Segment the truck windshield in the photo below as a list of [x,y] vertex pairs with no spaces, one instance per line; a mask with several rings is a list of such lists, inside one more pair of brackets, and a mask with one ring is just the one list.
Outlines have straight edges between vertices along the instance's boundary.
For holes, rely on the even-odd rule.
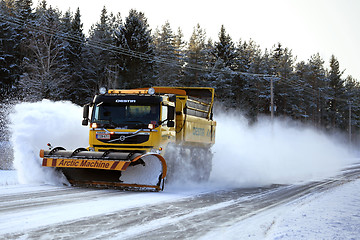
[[92,118],[92,122],[98,123],[99,127],[121,127],[128,128],[132,127],[141,128],[147,127],[151,123],[155,125],[159,122],[160,109],[159,105],[132,105],[116,104],[106,103],[102,102],[94,106],[93,111]]

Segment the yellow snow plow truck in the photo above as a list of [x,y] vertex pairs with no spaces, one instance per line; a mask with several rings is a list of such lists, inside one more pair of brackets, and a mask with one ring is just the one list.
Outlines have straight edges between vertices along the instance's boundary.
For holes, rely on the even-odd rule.
[[[210,148],[214,144],[216,123],[213,119],[214,88],[201,87],[154,87],[149,89],[109,90],[102,94],[96,95],[91,103],[84,106],[82,124],[86,126],[90,123],[89,140],[89,147],[69,151],[60,146],[46,150],[40,150],[40,156],[42,160],[42,166],[55,168],[63,173],[71,185],[96,186],[159,191],[163,190],[165,179],[177,176],[198,181],[207,180],[211,172],[212,156]],[[186,176],[189,172],[193,173]]]

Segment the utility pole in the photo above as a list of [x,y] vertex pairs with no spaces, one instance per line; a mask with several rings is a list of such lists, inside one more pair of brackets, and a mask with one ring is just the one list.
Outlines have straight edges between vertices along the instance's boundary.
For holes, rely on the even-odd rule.
[[349,143],[351,146],[352,140],[352,123],[351,125],[352,121],[351,122],[352,114],[352,103],[353,102],[349,101]]
[[273,122],[274,114],[274,103],[273,88],[273,77],[271,77],[271,84],[270,88],[271,92],[271,122]]

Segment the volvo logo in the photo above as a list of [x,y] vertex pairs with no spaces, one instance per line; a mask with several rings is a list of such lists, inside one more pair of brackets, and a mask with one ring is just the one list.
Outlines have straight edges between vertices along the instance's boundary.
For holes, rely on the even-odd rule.
[[119,140],[123,142],[123,141],[127,138],[123,135],[119,137]]
[[136,100],[133,100],[129,99],[131,100],[127,99],[116,99],[115,102],[118,103],[136,103]]

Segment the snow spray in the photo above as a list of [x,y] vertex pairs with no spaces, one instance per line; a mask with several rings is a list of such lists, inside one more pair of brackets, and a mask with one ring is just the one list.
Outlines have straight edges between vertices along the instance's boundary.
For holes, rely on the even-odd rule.
[[57,184],[67,182],[61,174],[57,174],[53,168],[46,168],[41,166],[42,163],[39,154],[40,149],[47,149],[47,143],[51,143],[52,147],[61,146],[69,150],[88,146],[88,128],[81,125],[82,117],[82,108],[69,102],[53,102],[48,100],[44,100],[40,102],[30,103],[22,103],[15,105],[13,113],[10,114],[10,123],[11,141],[14,151],[14,160],[13,164],[18,173],[19,183],[44,183]]
[[[245,187],[275,184],[289,184],[301,181],[305,181],[332,176],[348,163],[351,158],[349,150],[328,136],[309,127],[300,126],[292,121],[276,120],[272,123],[269,119],[260,119],[256,124],[249,126],[246,119],[239,114],[227,114],[214,115],[217,122],[216,137],[216,142],[212,149],[214,154],[212,170],[210,178],[210,186]],[[47,147],[47,143],[51,143],[53,147],[60,146],[70,150],[88,146],[88,128],[81,125],[82,115],[82,108],[69,102],[53,102],[46,99],[40,102],[17,104],[10,116],[10,122],[11,141],[14,151],[14,166],[18,173],[20,183],[51,183],[56,184],[66,182],[61,174],[56,174],[53,168],[45,168],[41,166],[41,159],[38,151]]]
[[248,187],[261,186],[273,184],[290,184],[303,181],[319,180],[328,177],[333,176],[353,159],[348,149],[333,137],[328,136],[310,127],[307,127],[291,120],[282,120],[276,119],[272,122],[267,118],[259,119],[259,121],[253,125],[249,126],[247,120],[239,114],[231,114],[228,113],[215,115],[217,123],[216,136],[216,142],[213,148],[214,155],[212,171],[210,179],[212,183],[219,184],[223,184],[234,187]]

